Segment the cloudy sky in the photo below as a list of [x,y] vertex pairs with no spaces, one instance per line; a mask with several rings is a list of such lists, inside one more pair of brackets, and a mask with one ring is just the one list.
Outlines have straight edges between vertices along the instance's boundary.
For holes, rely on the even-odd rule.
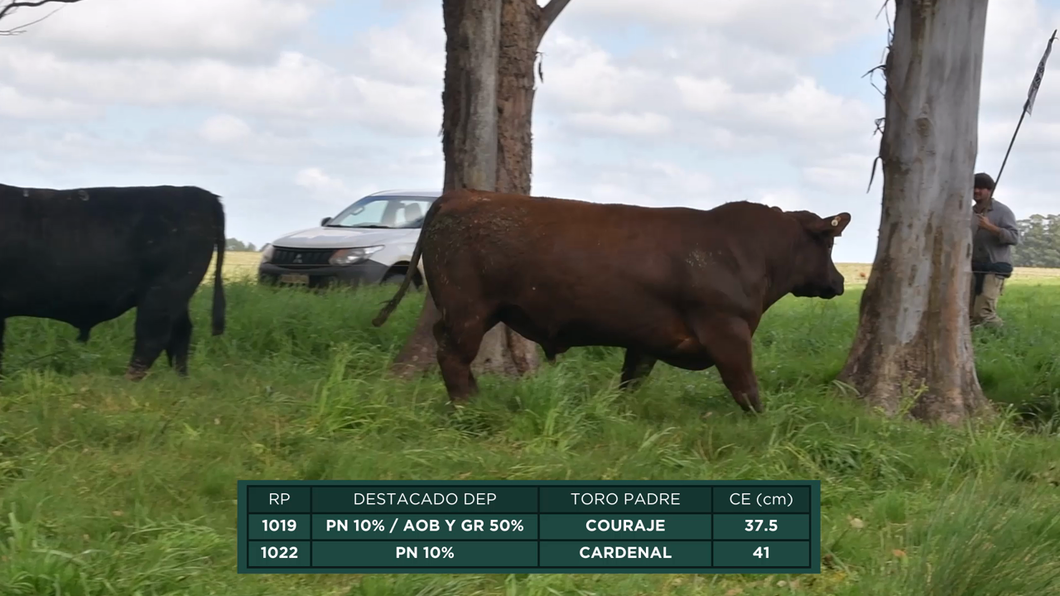
[[[444,46],[440,0],[85,0],[66,6],[20,36],[0,37],[0,180],[10,185],[54,187],[150,184],[196,184],[222,195],[228,214],[228,235],[260,245],[282,234],[313,225],[367,193],[390,188],[439,188],[443,169],[439,137]],[[887,23],[877,0],[574,0],[546,36],[534,121],[534,193],[599,201],[706,208],[740,198],[828,214],[846,210],[854,214],[850,229],[835,249],[836,261],[872,262],[877,237],[881,178],[865,193],[877,145],[873,121],[883,115],[883,99],[864,74],[883,60]],[[997,173],[1049,34],[1060,25],[1060,0],[991,0],[988,19],[977,169]],[[1053,55],[1035,106],[1019,135],[997,193],[1019,216],[1060,212],[1060,82],[1060,58]],[[55,11],[52,6],[23,10],[8,27]]]

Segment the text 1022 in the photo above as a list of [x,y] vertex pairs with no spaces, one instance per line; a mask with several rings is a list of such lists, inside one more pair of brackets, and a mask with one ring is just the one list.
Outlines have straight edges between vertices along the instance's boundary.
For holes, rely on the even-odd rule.
[[297,559],[298,547],[294,546],[289,547],[285,546],[275,547],[277,546],[262,546],[261,549],[263,559]]

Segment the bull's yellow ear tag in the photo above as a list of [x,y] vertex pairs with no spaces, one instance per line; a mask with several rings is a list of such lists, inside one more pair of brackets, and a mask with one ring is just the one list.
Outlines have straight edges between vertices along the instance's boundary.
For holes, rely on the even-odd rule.
[[839,223],[840,220],[839,217],[835,217],[831,222],[831,226],[833,227],[837,227]]

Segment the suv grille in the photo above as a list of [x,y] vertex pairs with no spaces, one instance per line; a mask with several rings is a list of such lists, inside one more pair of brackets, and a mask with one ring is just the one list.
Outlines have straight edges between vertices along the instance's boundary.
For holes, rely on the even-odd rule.
[[275,247],[271,262],[276,265],[311,266],[317,266],[328,265],[329,259],[336,249],[296,249]]

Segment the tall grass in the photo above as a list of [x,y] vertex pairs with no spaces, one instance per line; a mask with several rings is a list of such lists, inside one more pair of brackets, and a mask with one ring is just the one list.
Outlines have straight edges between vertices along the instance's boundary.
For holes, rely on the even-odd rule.
[[[849,347],[856,321],[857,290],[833,302],[785,299],[766,315],[756,339],[755,363],[768,413],[758,419],[743,415],[713,371],[694,373],[659,365],[643,388],[629,395],[616,389],[623,354],[606,348],[580,348],[525,380],[483,378],[481,396],[463,411],[450,413],[437,374],[401,383],[385,376],[386,365],[413,326],[422,294],[411,294],[383,329],[368,323],[391,289],[317,294],[230,282],[228,331],[221,337],[208,336],[209,292],[200,292],[193,306],[195,329],[190,379],[178,379],[161,358],[146,381],[132,385],[121,378],[132,344],[132,314],[96,328],[87,347],[74,342],[77,330],[48,320],[9,320],[5,379],[0,382],[0,594],[108,595],[407,594],[890,594],[913,595],[1060,594],[1060,447],[1055,414],[1060,388],[1060,318],[1053,316],[1054,288],[1011,285],[1001,302],[1006,329],[976,331],[977,366],[983,387],[1006,415],[953,429],[878,417],[832,385]],[[818,575],[379,575],[236,575],[235,487],[237,479],[349,479],[820,479],[822,483],[822,573]]]

